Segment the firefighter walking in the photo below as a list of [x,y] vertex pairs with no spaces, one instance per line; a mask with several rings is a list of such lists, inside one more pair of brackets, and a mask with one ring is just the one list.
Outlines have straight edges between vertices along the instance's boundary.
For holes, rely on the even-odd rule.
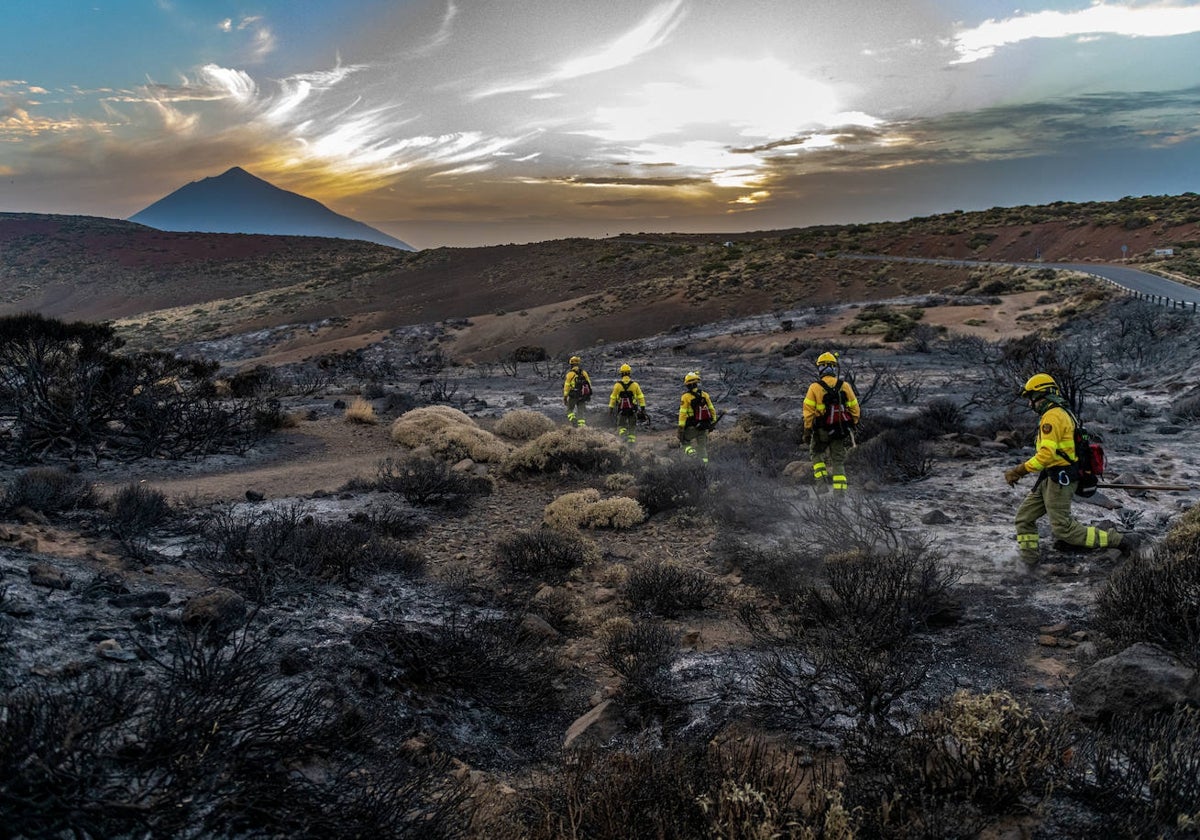
[[802,441],[809,445],[816,494],[828,492],[831,483],[833,491],[844,494],[848,488],[845,466],[848,438],[852,439],[853,431],[861,416],[860,406],[852,386],[840,378],[838,358],[834,353],[824,352],[816,360],[818,377],[809,387],[804,400],[803,413],[804,428]]
[[567,419],[569,424],[576,427],[586,427],[586,405],[591,395],[591,383],[590,378],[586,371],[582,369],[582,359],[578,356],[572,356],[569,360],[569,368],[566,374],[563,387],[563,402],[567,409]]
[[678,416],[678,439],[685,454],[694,457],[699,457],[702,463],[707,464],[709,459],[707,445],[708,433],[715,425],[719,417],[709,394],[701,389],[701,382],[699,372],[689,372],[684,379],[685,390],[681,397],[681,403]]
[[621,364],[619,371],[620,377],[615,383],[611,392],[608,407],[610,417],[616,421],[619,439],[630,446],[636,443],[638,418],[645,415],[646,406],[644,394],[638,383],[632,379],[632,370],[630,364]]
[[1018,507],[1015,518],[1016,536],[1020,558],[1029,570],[1036,567],[1040,557],[1038,521],[1043,515],[1048,515],[1053,537],[1069,545],[1090,548],[1118,547],[1123,555],[1135,551],[1140,541],[1139,535],[1083,525],[1072,517],[1071,506],[1079,481],[1078,471],[1072,467],[1077,460],[1075,445],[1076,422],[1060,394],[1056,381],[1048,374],[1038,373],[1026,381],[1021,395],[1040,418],[1035,439],[1036,452],[1028,460],[1007,470],[1004,475],[1009,486],[1014,486],[1026,475],[1032,473],[1038,475],[1034,485]]

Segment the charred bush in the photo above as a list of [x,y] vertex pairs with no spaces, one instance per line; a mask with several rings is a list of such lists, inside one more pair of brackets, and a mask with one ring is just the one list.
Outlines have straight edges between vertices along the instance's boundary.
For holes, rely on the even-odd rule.
[[352,523],[366,526],[374,534],[395,539],[404,539],[415,535],[423,530],[427,524],[427,514],[402,501],[398,503],[386,503],[367,510],[353,513],[348,517]]
[[[702,506],[719,524],[746,531],[761,530],[791,515],[790,501],[783,487],[776,477],[779,473],[737,457],[732,457],[723,449],[713,458],[714,470],[708,479],[709,492],[703,497]],[[789,462],[796,457],[795,448],[781,450]]]
[[219,581],[260,604],[275,598],[310,593],[321,584],[359,585],[381,571],[395,571],[415,576],[423,570],[423,561],[396,541],[376,534],[369,526],[354,522],[322,522],[294,506],[257,515],[236,515],[226,510],[214,514],[202,525],[200,544],[193,556],[196,562]]
[[0,317],[0,417],[10,421],[14,432],[5,442],[15,455],[28,461],[50,455],[135,458],[156,456],[181,457],[226,450],[242,451],[267,431],[260,415],[265,404],[258,399],[218,398],[213,379],[216,363],[178,358],[162,352],[120,353],[122,342],[108,324],[66,323],[36,315]]
[[886,428],[851,450],[847,458],[847,466],[861,474],[871,476],[874,480],[892,483],[906,483],[919,480],[930,475],[933,468],[932,449],[924,432],[913,427]]
[[501,566],[509,577],[521,579],[533,579],[554,583],[562,582],[575,569],[595,559],[597,551],[594,543],[581,535],[552,528],[538,528],[513,533],[498,540],[495,549]]
[[543,775],[513,806],[486,826],[486,834],[496,840],[558,840],[565,837],[586,837],[598,840],[623,840],[632,836],[676,840],[704,837],[749,840],[772,837],[851,837],[851,821],[838,796],[816,788],[797,753],[768,745],[760,739],[731,739],[703,744],[681,743],[661,748],[609,751],[592,748],[573,751],[561,767]]
[[170,519],[172,513],[171,506],[162,492],[139,484],[127,484],[114,494],[109,509],[108,520],[109,526],[118,538],[125,540],[141,537]]
[[1151,558],[1125,564],[1112,573],[1097,600],[1096,611],[1097,628],[1120,647],[1140,642],[1155,643],[1195,664],[1200,664],[1200,566],[1198,553],[1160,550]]
[[792,424],[756,413],[739,415],[734,426],[722,435],[721,446],[717,453],[723,465],[722,474],[726,471],[724,467],[731,462],[742,461],[773,474],[778,474],[790,461],[795,459],[800,443],[802,428],[796,424]]
[[437,697],[445,694],[468,698],[485,707],[506,716],[529,716],[536,710],[553,709],[558,696],[557,681],[560,674],[549,653],[539,641],[523,633],[518,622],[508,617],[493,619],[456,613],[436,625],[416,626],[402,621],[384,620],[355,635],[352,643],[359,650],[377,657],[389,670],[388,685],[403,696]]
[[944,398],[938,398],[930,401],[916,418],[915,424],[926,430],[933,435],[938,435],[961,432],[965,430],[965,414],[962,407],[952,400]]
[[973,837],[998,818],[1036,805],[1050,794],[1060,747],[1047,724],[1004,692],[976,695],[960,691],[921,718],[905,733],[870,729],[851,739],[846,755],[848,771],[843,790],[846,806],[859,815],[861,835],[884,837]]
[[1200,720],[1200,711],[1182,706],[1168,715],[1153,717],[1138,715],[1113,718],[1102,730],[1075,730],[1062,780],[1067,791],[1098,815],[1097,829],[1107,836],[1186,838],[1195,837],[1200,817]]
[[702,505],[708,491],[710,475],[704,466],[689,460],[652,464],[639,474],[637,482],[637,499],[650,515],[685,508],[695,508]]
[[433,457],[416,455],[399,460],[388,457],[378,465],[377,474],[374,484],[375,489],[398,494],[411,504],[428,507],[437,507],[449,510],[461,510],[467,507],[472,499],[492,493],[493,485],[490,478],[456,470],[444,461]]
[[44,513],[60,513],[93,507],[96,503],[96,497],[90,484],[79,475],[57,467],[34,467],[18,473],[5,487],[3,495],[3,507],[10,509],[25,507]]
[[738,568],[744,581],[787,602],[812,581],[821,564],[820,552],[804,541],[792,540],[778,544],[763,544],[751,538],[735,536],[727,532],[719,532],[712,552],[726,568]]
[[[371,745],[369,718],[357,727],[364,737],[348,738],[345,723],[327,692],[317,684],[296,685],[280,680],[261,644],[244,634],[223,647],[186,634],[173,639],[170,659],[153,660],[147,676],[100,674],[56,684],[37,684],[0,698],[0,805],[8,834],[27,837],[208,836],[355,836],[460,837],[466,814],[463,789],[447,779],[445,763],[434,758],[420,768]],[[321,766],[320,775],[295,772],[305,766]],[[361,750],[357,756],[346,751],[348,743]]]
[[607,628],[604,646],[600,655],[601,660],[623,678],[622,696],[629,704],[637,706],[663,706],[667,697],[671,682],[669,670],[677,654],[677,640],[675,634],[660,622],[646,619],[616,622]]
[[[933,617],[944,609],[949,590],[958,576],[926,545],[918,543],[884,551],[859,549],[827,557],[820,579],[798,589],[780,619],[750,614],[752,632],[763,641],[778,646],[773,661],[756,676],[756,686],[768,713],[796,717],[798,722],[819,726],[832,711],[840,711],[864,724],[881,725],[896,702],[923,684],[933,650],[927,631]],[[830,698],[828,703],[817,702],[818,697]]]
[[254,397],[273,390],[275,383],[275,376],[272,368],[265,365],[258,365],[241,371],[230,376],[227,382],[231,395],[235,397]]
[[624,586],[625,594],[634,610],[672,619],[685,612],[703,609],[717,601],[722,596],[722,588],[712,576],[700,570],[669,562],[649,561],[633,565]]

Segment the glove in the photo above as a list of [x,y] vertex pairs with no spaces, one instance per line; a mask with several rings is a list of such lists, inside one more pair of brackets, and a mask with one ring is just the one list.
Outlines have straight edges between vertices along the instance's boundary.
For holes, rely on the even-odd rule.
[[802,432],[801,440],[803,444],[809,444],[812,439],[813,433],[812,429],[807,428]]
[[683,426],[679,427],[678,426],[677,437],[681,444],[686,444],[686,439],[685,430]]
[[1009,486],[1015,486],[1019,480],[1029,472],[1028,467],[1023,463],[1004,472],[1005,479]]
[[617,412],[616,407],[609,407],[608,411],[609,417],[615,419]]
[[568,396],[564,395],[563,397],[563,401],[564,405],[568,405],[569,404],[569,400]]

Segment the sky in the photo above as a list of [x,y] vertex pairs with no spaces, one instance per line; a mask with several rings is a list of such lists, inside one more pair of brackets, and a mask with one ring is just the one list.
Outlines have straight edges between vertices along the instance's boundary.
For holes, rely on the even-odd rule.
[[0,211],[129,217],[177,188],[236,166],[421,248],[501,244],[643,232],[733,232],[906,218],[956,210],[1200,191],[1200,0],[801,0],[45,0],[0,0]]

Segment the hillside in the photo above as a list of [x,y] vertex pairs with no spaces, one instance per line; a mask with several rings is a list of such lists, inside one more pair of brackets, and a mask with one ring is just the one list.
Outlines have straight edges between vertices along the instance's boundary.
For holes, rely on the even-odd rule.
[[[940,215],[897,222],[718,235],[676,234],[629,234],[606,240],[567,239],[525,245],[434,249],[408,254],[370,244],[328,239],[160,232],[113,220],[10,214],[0,215],[0,313],[31,309],[66,318],[119,318],[130,339],[143,344],[208,340],[290,324],[321,324],[267,350],[273,353],[311,348],[313,352],[359,346],[398,326],[526,313],[538,317],[536,343],[557,350],[631,338],[674,327],[788,308],[798,304],[877,299],[963,287],[970,284],[970,268],[863,262],[839,258],[843,254],[866,253],[993,260],[1117,260],[1124,244],[1131,262],[1200,278],[1200,196],[1186,194],[1106,203],[1048,205]],[[496,358],[532,340],[530,325],[508,317],[509,324],[460,347],[474,356]],[[1172,258],[1153,258],[1154,249],[1175,248]]]

